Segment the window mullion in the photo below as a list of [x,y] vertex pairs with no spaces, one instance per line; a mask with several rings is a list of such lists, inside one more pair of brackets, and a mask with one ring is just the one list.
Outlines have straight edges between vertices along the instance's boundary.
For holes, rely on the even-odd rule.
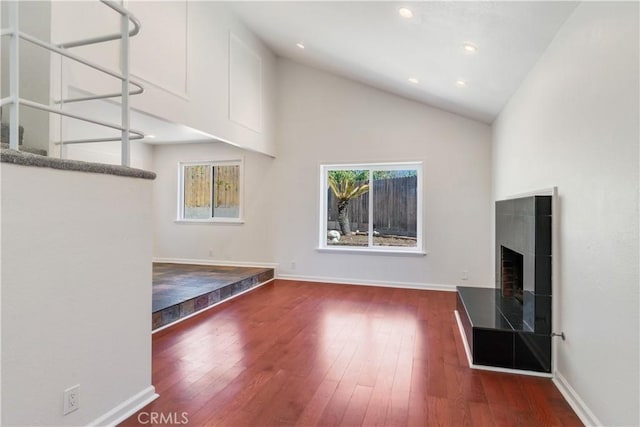
[[215,217],[214,213],[215,197],[215,192],[214,173],[215,165],[211,165],[208,169],[210,176],[209,174],[210,192],[211,218]]
[[180,196],[178,210],[179,208],[179,218],[184,220],[185,216],[185,202],[186,198],[185,181],[186,181],[184,177],[185,173],[185,165],[180,165],[179,172],[179,176]]
[[369,248],[373,247],[373,174],[372,169],[369,169],[369,187],[368,196],[369,200],[368,219],[369,224],[368,225],[368,246]]

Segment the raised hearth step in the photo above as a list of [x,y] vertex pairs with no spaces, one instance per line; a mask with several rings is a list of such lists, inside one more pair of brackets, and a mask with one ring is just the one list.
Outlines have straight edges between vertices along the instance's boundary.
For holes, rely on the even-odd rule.
[[495,367],[548,373],[551,372],[551,336],[546,326],[547,322],[540,322],[541,329],[531,328],[523,322],[523,307],[514,297],[502,297],[500,290],[489,288],[457,287],[457,310],[471,356],[473,364]]

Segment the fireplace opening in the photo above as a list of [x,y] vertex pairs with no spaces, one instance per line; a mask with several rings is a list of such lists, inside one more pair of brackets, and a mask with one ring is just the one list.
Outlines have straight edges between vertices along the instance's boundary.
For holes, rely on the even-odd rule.
[[502,295],[505,297],[513,297],[521,303],[523,302],[523,255],[506,247],[501,246],[501,285]]

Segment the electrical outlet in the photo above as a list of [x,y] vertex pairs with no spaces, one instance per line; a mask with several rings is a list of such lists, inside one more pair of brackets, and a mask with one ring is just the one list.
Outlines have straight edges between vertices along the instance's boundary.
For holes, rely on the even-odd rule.
[[213,257],[213,249],[209,249],[208,254],[209,257]]
[[79,409],[80,402],[79,397],[80,390],[79,389],[80,385],[78,384],[65,390],[64,391],[63,411],[63,415],[66,415],[70,413]]
[[462,280],[468,280],[468,272],[467,270],[463,270],[462,273]]
[[291,261],[291,270],[296,270],[296,263],[295,261]]

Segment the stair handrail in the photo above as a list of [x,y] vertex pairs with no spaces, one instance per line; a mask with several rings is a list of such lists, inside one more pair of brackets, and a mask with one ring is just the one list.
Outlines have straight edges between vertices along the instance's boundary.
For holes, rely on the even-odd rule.
[[[56,45],[45,42],[21,31],[19,33],[19,38],[41,47],[45,49],[61,55],[108,75],[120,80],[124,80],[125,76],[100,65],[84,59],[78,55],[61,48]],[[133,80],[130,80],[130,84],[142,91],[138,93],[144,92],[143,85]],[[96,99],[104,97],[106,95],[97,95],[94,97],[84,97],[83,100],[87,100],[86,98]],[[71,101],[65,99],[60,102],[67,103]],[[122,96],[119,94],[113,94],[111,97]]]
[[[129,37],[138,34],[141,25],[137,18],[126,9],[109,0],[98,0],[121,15],[121,33],[97,37],[56,45],[46,42],[20,31],[19,23],[18,0],[9,1],[9,17],[10,29],[1,29],[0,36],[11,36],[9,66],[10,82],[9,87],[11,96],[0,99],[0,106],[9,105],[10,124],[9,147],[15,150],[19,150],[19,106],[22,105],[37,109],[122,131],[120,138],[97,138],[68,141],[58,141],[59,145],[121,140],[121,165],[130,166],[130,140],[140,139],[144,137],[143,132],[130,129],[130,117],[129,96],[144,92],[142,85],[130,79],[129,64]],[[117,79],[121,80],[121,93],[98,95],[64,100],[58,103],[69,102],[77,102],[96,99],[110,98],[118,96],[122,97],[121,108],[122,115],[121,126],[53,108],[47,105],[24,99],[19,96],[19,39],[24,40],[83,64]],[[121,59],[122,73],[117,73],[68,51],[68,48],[104,42],[121,38]],[[133,92],[129,90],[130,85],[137,87]],[[128,29],[130,21],[134,26],[133,30]]]

